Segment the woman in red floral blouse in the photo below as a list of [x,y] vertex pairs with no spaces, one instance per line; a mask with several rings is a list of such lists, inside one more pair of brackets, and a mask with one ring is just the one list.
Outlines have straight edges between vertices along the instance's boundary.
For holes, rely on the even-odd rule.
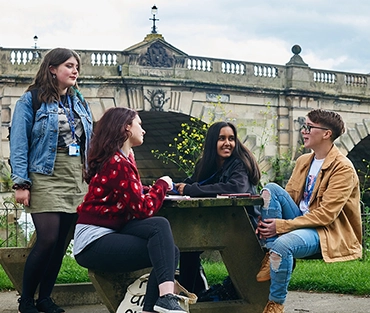
[[88,155],[88,166],[85,179],[89,184],[88,192],[77,209],[79,215],[74,236],[74,252],[76,260],[81,266],[95,270],[118,272],[136,270],[148,267],[153,267],[148,283],[143,312],[185,312],[179,305],[174,292],[174,275],[178,262],[179,252],[174,242],[169,222],[164,217],[154,216],[161,207],[167,191],[172,189],[172,179],[167,176],[159,178],[144,194],[142,185],[131,148],[142,144],[145,132],[141,126],[141,120],[137,112],[126,108],[117,108],[107,110],[95,127]]

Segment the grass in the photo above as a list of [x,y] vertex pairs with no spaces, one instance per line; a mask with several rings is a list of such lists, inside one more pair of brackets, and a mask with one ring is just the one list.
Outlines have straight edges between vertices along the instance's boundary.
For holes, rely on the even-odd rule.
[[[370,260],[365,261],[359,260],[327,264],[321,260],[298,260],[288,290],[305,291],[324,292],[359,295],[370,295]],[[89,282],[87,270],[78,265],[73,258],[69,256],[65,256],[61,270],[58,276],[57,283],[74,283]],[[227,275],[227,270],[222,262],[204,262],[203,265],[210,286],[222,282]],[[14,288],[4,270],[0,266],[0,291],[13,290]]]
[[89,282],[90,280],[88,276],[88,270],[78,265],[74,258],[70,256],[65,256],[63,260],[63,263],[61,269],[57,278],[57,282],[58,284],[67,283],[78,283]]
[[[367,258],[367,261],[359,260],[344,262],[332,263],[328,264],[321,260],[297,260],[296,268],[293,272],[291,281],[289,285],[289,290],[304,291],[321,292],[347,294],[360,295],[370,295],[370,262]],[[210,286],[221,282],[227,275],[227,271],[223,263],[215,263],[205,262],[203,265]]]
[[289,288],[290,290],[327,292],[334,293],[361,295],[370,295],[370,261],[355,260],[353,261],[332,263],[328,264],[321,260],[298,260],[297,265],[293,273]]
[[[57,284],[72,283],[77,283],[88,282],[90,281],[88,276],[87,269],[83,268],[84,267],[79,266],[73,258],[69,256],[64,256],[63,263],[57,279]],[[1,266],[0,268],[0,291],[10,290],[14,290],[14,287],[10,280],[5,272]]]

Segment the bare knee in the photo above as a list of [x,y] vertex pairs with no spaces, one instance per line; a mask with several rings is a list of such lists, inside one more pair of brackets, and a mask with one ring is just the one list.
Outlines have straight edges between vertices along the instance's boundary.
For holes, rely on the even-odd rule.
[[270,257],[270,262],[272,270],[276,271],[278,270],[281,263],[281,258],[282,260],[281,256],[273,252],[271,252]]
[[262,192],[261,197],[262,197],[264,202],[263,207],[264,208],[268,208],[270,203],[271,197],[270,191],[266,189],[263,189]]

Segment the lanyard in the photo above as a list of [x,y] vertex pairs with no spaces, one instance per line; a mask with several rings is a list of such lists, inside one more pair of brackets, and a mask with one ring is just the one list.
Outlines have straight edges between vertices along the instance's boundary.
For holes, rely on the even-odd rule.
[[68,112],[62,101],[59,102],[61,106],[64,110],[66,116],[71,129],[72,134],[72,138],[73,142],[76,142],[75,137],[75,123],[74,116],[73,112],[72,105],[69,95],[66,95],[67,99],[69,108],[69,114]]
[[209,181],[219,172],[221,172],[219,171],[223,169],[221,169],[217,171],[216,172],[206,179],[198,183],[200,185],[202,185]]

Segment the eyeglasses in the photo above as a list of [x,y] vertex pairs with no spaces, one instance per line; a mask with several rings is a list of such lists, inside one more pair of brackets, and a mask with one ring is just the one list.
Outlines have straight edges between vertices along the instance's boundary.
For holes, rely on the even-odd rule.
[[302,124],[300,130],[302,131],[303,129],[306,133],[310,133],[311,131],[311,129],[317,128],[315,129],[330,130],[327,128],[321,127],[309,125],[307,124]]

